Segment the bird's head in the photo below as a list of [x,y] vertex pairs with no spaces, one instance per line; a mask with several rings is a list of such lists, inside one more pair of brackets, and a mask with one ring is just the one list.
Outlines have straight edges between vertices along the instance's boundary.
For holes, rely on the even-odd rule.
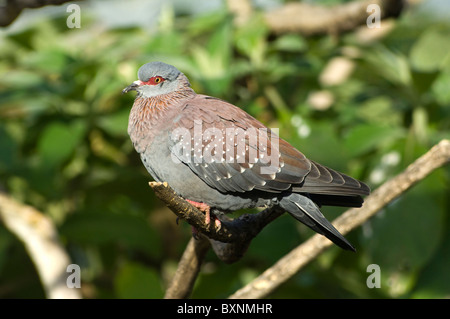
[[[138,72],[138,80],[134,82],[123,90],[122,93],[126,93],[133,90],[137,91],[139,96],[149,98],[164,94],[172,93],[180,88],[180,85],[186,86],[186,80],[189,86],[187,79],[178,69],[171,65],[161,62],[151,62],[141,66]],[[180,75],[183,75],[185,81],[181,80]]]

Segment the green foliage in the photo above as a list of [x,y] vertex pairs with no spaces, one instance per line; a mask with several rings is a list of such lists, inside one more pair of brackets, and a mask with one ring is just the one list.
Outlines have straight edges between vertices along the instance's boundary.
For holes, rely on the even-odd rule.
[[[381,40],[365,41],[352,33],[338,38],[328,36],[308,38],[295,34],[272,36],[259,15],[254,15],[247,25],[236,27],[230,15],[222,11],[200,16],[175,17],[172,10],[165,10],[158,27],[150,32],[135,28],[99,30],[94,23],[84,23],[81,29],[67,29],[62,18],[47,19],[24,30],[4,35],[0,39],[0,187],[15,198],[36,207],[54,220],[62,240],[73,261],[81,266],[83,292],[89,298],[162,298],[166,283],[190,236],[190,229],[184,224],[176,226],[174,216],[155,198],[147,184],[150,178],[133,149],[127,134],[128,115],[134,96],[121,94],[121,90],[135,79],[138,66],[152,60],[160,60],[175,65],[187,75],[196,91],[225,99],[243,108],[271,127],[280,128],[279,134],[311,158],[366,181],[374,188],[399,172],[441,139],[450,137],[450,25],[417,24],[414,16],[407,15],[399,20],[392,31]],[[358,249],[357,255],[333,247],[272,295],[277,298],[441,298],[450,296],[448,268],[450,252],[448,185],[449,169],[437,171],[349,236]],[[313,233],[289,218],[282,217],[265,229],[253,242],[244,258],[235,265],[224,265],[210,252],[192,297],[224,298],[252,279]],[[21,243],[0,224],[0,297],[44,297],[38,277]],[[321,74],[332,59],[340,56],[350,61],[353,67],[349,76],[332,85],[321,80]],[[368,264],[380,264],[382,277],[381,289],[369,289],[366,284]],[[322,109],[310,98],[312,92],[326,92],[333,102]],[[345,209],[324,207],[324,213],[332,219]]]

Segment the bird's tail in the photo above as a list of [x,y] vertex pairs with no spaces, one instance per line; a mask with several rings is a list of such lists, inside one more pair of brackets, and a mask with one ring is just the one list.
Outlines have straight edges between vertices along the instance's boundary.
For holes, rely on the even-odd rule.
[[355,249],[323,215],[316,204],[312,200],[305,196],[295,193],[294,193],[282,198],[278,204],[296,219],[312,229],[318,233],[323,235],[340,247],[346,250],[356,251]]

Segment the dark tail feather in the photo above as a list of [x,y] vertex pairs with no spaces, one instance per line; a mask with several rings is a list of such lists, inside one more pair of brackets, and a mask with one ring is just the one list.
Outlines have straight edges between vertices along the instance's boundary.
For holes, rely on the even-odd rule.
[[280,206],[296,219],[312,229],[318,233],[323,235],[329,239],[338,246],[346,250],[356,251],[355,249],[324,216],[314,202],[307,197],[299,194],[294,193],[282,198],[280,202]]
[[293,192],[317,194],[345,196],[370,195],[370,188],[366,184],[347,175],[331,169],[313,161],[311,161],[311,171],[305,178],[304,183],[299,187],[293,186]]
[[320,206],[330,206],[351,207],[361,207],[364,201],[361,196],[342,196],[336,195],[314,194],[307,194],[309,195],[304,195],[309,197],[312,201]]

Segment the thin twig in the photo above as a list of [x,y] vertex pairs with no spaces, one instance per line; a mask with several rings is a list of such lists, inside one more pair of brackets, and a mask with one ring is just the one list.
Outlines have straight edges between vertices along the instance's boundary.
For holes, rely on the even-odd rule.
[[[373,192],[366,199],[362,208],[356,209],[350,209],[343,214],[333,222],[335,226],[342,234],[346,234],[353,229],[359,226],[388,204],[405,192],[432,172],[450,162],[450,140],[443,140],[409,166],[406,170],[381,186]],[[237,291],[228,298],[236,299],[263,298],[267,296],[278,287],[285,282],[332,244],[329,240],[322,236],[314,235],[311,239],[300,245],[289,253],[247,285]]]

